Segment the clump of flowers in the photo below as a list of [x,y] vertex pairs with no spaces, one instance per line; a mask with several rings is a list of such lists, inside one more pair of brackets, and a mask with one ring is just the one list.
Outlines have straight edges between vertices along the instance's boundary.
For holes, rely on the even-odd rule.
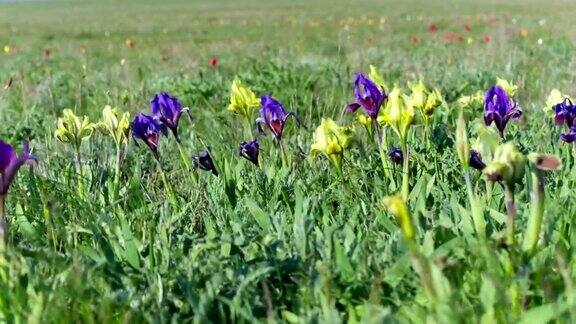
[[378,122],[382,125],[390,127],[396,134],[400,140],[401,146],[401,151],[403,152],[402,189],[402,196],[404,200],[408,200],[409,190],[409,158],[408,137],[410,128],[414,122],[415,114],[414,107],[404,94],[400,88],[396,87],[391,90],[383,115],[382,113],[378,118]]
[[58,120],[58,126],[55,135],[60,142],[72,145],[77,152],[79,152],[82,142],[91,136],[96,127],[96,124],[90,122],[87,116],[81,118],[75,115],[71,109],[64,109],[62,115]]
[[311,147],[311,154],[312,158],[315,158],[321,154],[325,155],[331,162],[337,171],[342,175],[342,159],[344,151],[350,146],[351,141],[351,137],[354,132],[354,128],[347,126],[340,126],[336,124],[336,122],[328,118],[323,118],[320,125],[319,125],[314,133],[314,141]]
[[116,154],[115,169],[113,187],[113,200],[116,200],[119,191],[120,183],[120,167],[125,149],[128,145],[130,136],[130,114],[127,112],[121,113],[117,108],[113,108],[107,104],[102,111],[102,120],[98,125],[103,132],[114,140],[116,147]]

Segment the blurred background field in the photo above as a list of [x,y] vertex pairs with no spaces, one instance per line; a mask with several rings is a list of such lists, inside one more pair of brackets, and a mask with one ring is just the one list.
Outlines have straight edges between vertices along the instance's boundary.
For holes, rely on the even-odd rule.
[[[447,104],[442,122],[454,121],[454,102],[461,96],[489,88],[499,76],[519,84],[518,99],[527,116],[509,133],[524,149],[557,153],[568,163],[571,155],[541,111],[552,87],[576,95],[575,28],[576,5],[571,0],[451,1],[302,0],[288,1],[181,1],[0,1],[0,105],[0,138],[12,143],[29,138],[40,161],[36,176],[21,176],[8,201],[11,222],[10,275],[0,287],[0,308],[8,319],[114,322],[208,319],[212,320],[314,322],[398,319],[417,322],[427,316],[420,287],[391,220],[377,204],[392,192],[380,173],[379,156],[365,137],[348,162],[353,194],[344,193],[335,185],[326,164],[303,164],[298,172],[286,174],[274,169],[255,175],[235,158],[237,143],[245,139],[238,131],[238,121],[227,110],[231,82],[237,75],[259,94],[271,92],[302,118],[303,127],[288,126],[287,146],[308,151],[313,130],[324,116],[338,119],[353,96],[354,71],[368,71],[369,64],[375,65],[387,81],[399,84],[420,78],[443,91]],[[83,147],[93,195],[79,198],[70,186],[71,154],[53,138],[57,118],[66,107],[97,121],[106,103],[132,113],[147,110],[151,97],[160,90],[176,94],[195,116],[194,127],[186,122],[181,133],[190,154],[206,148],[193,137],[198,136],[212,148],[219,162],[236,174],[232,186],[237,204],[231,203],[229,183],[208,177],[203,193],[184,184],[176,148],[166,140],[161,149],[170,180],[175,183],[183,205],[170,213],[149,152],[131,145],[123,170],[122,213],[112,209],[115,204],[105,199],[104,181],[109,177],[111,146],[97,136]],[[453,290],[449,305],[461,320],[479,319],[490,310],[499,321],[511,320],[498,288],[508,283],[505,275],[492,273],[485,279],[486,264],[469,239],[470,233],[459,217],[466,200],[452,144],[453,123],[437,126],[435,149],[416,148],[413,210],[423,219],[421,236],[428,253],[444,265]],[[526,297],[523,311],[545,304],[561,306],[547,308],[541,319],[570,319],[564,310],[574,306],[572,246],[574,205],[573,176],[568,168],[551,180],[550,216],[546,224],[546,249],[529,271],[518,274]],[[271,140],[262,154],[272,166],[280,163]],[[492,201],[493,228],[499,228],[502,218],[500,200]],[[267,227],[258,222],[262,214],[270,219]],[[481,110],[470,114],[481,120]],[[527,214],[527,203],[518,207]]]

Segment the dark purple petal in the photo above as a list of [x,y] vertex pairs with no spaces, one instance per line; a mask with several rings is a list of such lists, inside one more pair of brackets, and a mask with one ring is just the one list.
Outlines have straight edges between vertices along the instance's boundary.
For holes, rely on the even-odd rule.
[[516,120],[521,117],[523,112],[521,108],[517,107],[513,107],[506,115],[507,119],[511,119]]
[[492,111],[486,111],[484,114],[484,118],[486,126],[490,126],[495,119],[495,118],[497,115],[497,113]]
[[179,120],[182,114],[186,110],[182,108],[182,106],[178,99],[169,95],[168,93],[164,92],[160,92],[154,96],[150,103],[153,117],[158,120],[169,128],[173,133],[176,139],[179,140],[177,131]]
[[259,122],[264,124],[273,134],[277,140],[281,139],[286,120],[292,113],[288,113],[284,108],[281,102],[275,99],[268,94],[261,97],[261,105],[262,107],[260,111],[261,117],[259,118]]
[[254,141],[246,142],[242,142],[239,147],[239,155],[245,158],[250,161],[254,164],[258,166],[259,150],[259,143],[257,139],[252,140]]
[[16,155],[14,150],[12,146],[0,140],[0,174],[3,174],[10,164],[16,159]]
[[493,121],[500,133],[500,136],[503,137],[504,131],[509,120],[510,119],[517,119],[522,115],[522,111],[512,99],[508,95],[502,87],[495,85],[485,93],[484,104],[484,115],[485,123],[488,127]]
[[19,169],[22,165],[27,164],[34,165],[38,159],[31,155],[28,143],[26,141],[23,145],[23,153],[19,156],[16,157],[15,153],[12,147],[0,140],[0,155],[2,155],[1,160],[6,161],[7,158],[10,161],[8,165],[2,169],[1,175],[0,186],[0,195],[4,195],[7,193],[10,186],[15,176]]
[[572,127],[568,133],[564,133],[560,135],[561,140],[568,143],[572,143],[576,141],[576,127]]
[[153,117],[140,113],[135,116],[131,126],[132,135],[134,139],[139,139],[143,141],[153,152],[156,156],[157,152],[158,142],[161,134],[166,135],[166,127],[156,119]]
[[198,168],[205,171],[210,171],[216,176],[218,176],[218,173],[216,167],[210,154],[208,151],[203,151],[196,155],[192,156],[192,160],[194,164],[194,168]]
[[367,115],[374,119],[378,116],[379,110],[387,97],[386,93],[382,90],[371,80],[362,74],[358,72],[354,85],[355,103],[347,105],[347,110],[350,112],[355,112],[359,107],[363,108]]
[[481,157],[480,153],[474,150],[470,150],[469,164],[470,166],[471,167],[480,171],[482,171],[485,167],[486,166]]
[[348,112],[352,112],[352,113],[357,111],[361,106],[360,104],[356,103],[351,103],[347,105],[346,109]]
[[553,106],[553,110],[555,114],[555,123],[558,125],[566,124],[568,127],[572,127],[576,118],[576,106],[567,98],[562,101],[562,102],[557,104]]
[[402,164],[403,160],[403,153],[400,148],[395,147],[391,147],[387,154],[388,156],[392,161],[393,162],[398,165]]

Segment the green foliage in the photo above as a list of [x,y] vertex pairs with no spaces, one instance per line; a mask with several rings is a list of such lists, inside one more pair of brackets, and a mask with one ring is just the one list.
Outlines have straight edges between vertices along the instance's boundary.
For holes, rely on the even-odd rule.
[[[563,1],[540,2],[515,0],[500,4],[482,4],[459,0],[447,11],[441,2],[317,1],[106,1],[0,4],[0,49],[8,43],[13,50],[0,53],[0,78],[13,80],[11,87],[0,90],[0,138],[13,144],[28,138],[40,164],[31,174],[22,168],[6,200],[10,243],[0,258],[0,322],[263,322],[456,322],[574,322],[576,317],[574,204],[575,164],[570,146],[557,140],[561,131],[541,108],[553,87],[573,97],[576,78],[571,64],[576,47],[572,41],[574,8]],[[509,125],[506,134],[522,153],[535,152],[559,155],[564,169],[546,175],[546,204],[539,243],[531,259],[501,242],[506,220],[502,189],[497,184],[484,204],[487,240],[477,238],[454,138],[460,108],[458,98],[486,90],[499,76],[518,84],[517,97],[526,117]],[[343,113],[344,106],[353,100],[353,72],[368,71],[372,63],[390,87],[423,80],[430,89],[439,89],[444,101],[430,117],[429,141],[425,141],[423,125],[414,125],[407,140],[410,146],[410,191],[407,207],[412,218],[417,252],[403,240],[394,217],[383,209],[382,199],[400,191],[401,167],[383,169],[376,143],[358,124],[355,141],[342,157],[343,177],[332,171],[328,158],[307,159],[315,128],[325,116],[343,125],[354,124],[354,115]],[[156,91],[167,91],[179,98],[195,118],[191,125],[184,117],[179,128],[183,151],[190,155],[209,147],[221,176],[199,171],[195,179],[183,166],[174,137],[160,138],[161,171],[145,145],[116,148],[113,139],[89,128],[71,137],[77,153],[53,137],[64,108],[95,123],[102,119],[102,108],[108,105],[131,115],[148,110],[149,101]],[[283,141],[290,166],[283,167],[278,145],[269,136],[260,138],[261,169],[237,156],[237,144],[248,139],[245,122],[228,111],[232,80],[239,79],[258,96],[267,91],[297,114],[303,125],[288,122]],[[516,236],[520,242],[530,213],[530,186],[524,177],[516,187]],[[469,135],[476,136],[471,125],[482,121],[482,107],[471,105],[464,110]],[[120,121],[111,123],[110,134],[123,145],[129,140]],[[470,177],[478,196],[485,196],[482,173],[470,170]],[[446,31],[462,33],[464,41],[446,42]],[[440,30],[430,34],[425,28],[434,21]],[[213,55],[219,60],[215,69],[207,64]],[[394,136],[388,136],[388,145],[401,145]],[[48,58],[41,54],[45,48],[52,50]]]

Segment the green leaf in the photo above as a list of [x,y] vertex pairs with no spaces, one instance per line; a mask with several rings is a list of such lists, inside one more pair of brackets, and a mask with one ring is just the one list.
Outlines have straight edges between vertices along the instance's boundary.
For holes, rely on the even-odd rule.
[[552,303],[550,304],[546,304],[532,308],[524,313],[519,323],[522,324],[543,323],[547,323],[552,321],[558,318],[565,312],[569,309],[569,304],[560,304]]
[[260,227],[264,233],[269,233],[271,226],[271,222],[268,214],[261,209],[252,199],[246,198],[244,201],[250,213],[253,217],[256,222]]

